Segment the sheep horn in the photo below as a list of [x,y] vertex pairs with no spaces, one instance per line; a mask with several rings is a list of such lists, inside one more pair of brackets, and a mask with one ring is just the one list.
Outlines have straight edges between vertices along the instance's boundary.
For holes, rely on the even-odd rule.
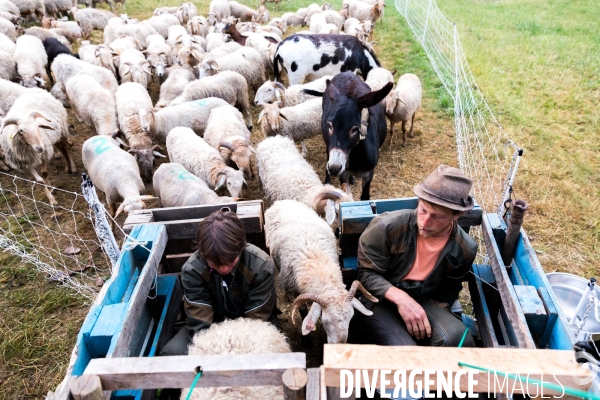
[[5,119],[2,124],[2,131],[6,126],[11,125],[18,125],[19,123],[19,118],[8,118],[10,119]]
[[363,295],[368,299],[373,302],[378,302],[378,299],[376,298],[366,290],[363,286],[360,281],[356,280],[352,282],[352,284],[347,296],[346,300],[347,302],[351,302],[355,295],[357,290],[360,290]]
[[291,319],[295,326],[295,316],[298,308],[304,304],[308,302],[315,302],[321,306],[324,310],[328,304],[326,300],[321,296],[310,294],[302,294],[297,297],[294,302],[291,313]]
[[336,201],[341,200],[342,196],[343,195],[338,192],[333,190],[326,190],[318,194],[315,200],[317,202],[323,200],[331,200]]
[[220,147],[223,147],[227,149],[232,151],[233,152],[235,151],[235,147],[230,143],[224,141],[220,141],[219,144]]
[[41,118],[45,120],[50,123],[53,122],[40,113],[36,111],[35,111],[31,113],[30,112],[29,118],[34,119]]
[[163,150],[161,146],[157,144],[155,146],[154,144],[151,148],[152,152],[153,151],[156,149]]
[[275,81],[277,82],[274,82],[275,86],[278,88],[280,88],[285,94],[285,86],[279,82]]
[[131,149],[127,151],[129,152],[127,153],[138,154],[139,156],[139,150],[135,149]]
[[119,207],[116,212],[113,218],[114,219],[115,219],[119,216],[121,212],[123,212],[125,206],[125,202],[123,202]]
[[260,123],[262,118],[263,118],[265,112],[264,108],[260,113],[258,117],[258,123]]
[[352,194],[350,185],[348,183],[344,183],[341,185],[342,189],[346,192],[346,194],[351,196]]

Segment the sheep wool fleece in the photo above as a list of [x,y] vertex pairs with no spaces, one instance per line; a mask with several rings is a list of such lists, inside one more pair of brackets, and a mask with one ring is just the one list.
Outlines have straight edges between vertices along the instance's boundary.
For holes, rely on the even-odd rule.
[[184,306],[188,322],[187,324],[190,341],[196,332],[209,328],[212,323],[221,322],[227,319],[234,319],[239,317],[252,318],[267,321],[271,319],[276,308],[276,296],[274,283],[275,265],[271,257],[257,247],[248,243],[241,253],[239,261],[230,274],[223,276],[210,268],[207,263],[197,253],[193,254],[183,267],[181,276],[184,293]]

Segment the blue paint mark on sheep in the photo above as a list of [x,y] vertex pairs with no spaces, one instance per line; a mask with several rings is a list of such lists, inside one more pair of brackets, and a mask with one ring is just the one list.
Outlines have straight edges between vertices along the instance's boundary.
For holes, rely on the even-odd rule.
[[101,154],[110,149],[111,145],[108,141],[106,137],[100,136],[96,136],[96,137],[92,139],[91,143],[94,147],[94,153],[97,155]]
[[188,103],[190,103],[196,106],[198,106],[202,107],[206,105],[207,104],[207,100],[205,99],[201,99],[199,100],[195,100]]
[[185,170],[177,170],[173,173],[176,174],[177,179],[184,181],[185,180],[192,180],[196,178],[194,175]]

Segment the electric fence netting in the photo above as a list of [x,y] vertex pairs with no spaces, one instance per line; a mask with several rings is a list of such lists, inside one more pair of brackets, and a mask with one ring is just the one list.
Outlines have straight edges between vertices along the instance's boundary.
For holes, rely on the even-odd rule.
[[[442,13],[434,0],[395,0],[395,5],[400,14],[404,16],[408,24],[425,51],[441,82],[453,100],[458,159],[461,170],[474,181],[472,194],[485,212],[504,213],[504,202],[511,197],[512,187],[522,151],[506,134],[496,119],[478,87],[470,70],[460,42],[456,25],[447,19]],[[480,256],[485,259],[479,261],[487,262],[487,257],[482,253],[484,249],[481,233],[475,228],[471,233],[475,235],[480,243]]]

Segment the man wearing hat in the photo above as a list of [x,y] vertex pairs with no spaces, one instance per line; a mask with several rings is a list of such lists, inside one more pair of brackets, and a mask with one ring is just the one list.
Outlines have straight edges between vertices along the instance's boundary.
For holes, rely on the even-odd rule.
[[[470,194],[472,183],[459,169],[445,165],[441,165],[413,190],[419,199],[417,209],[386,212],[374,218],[360,237],[358,251],[358,278],[364,287],[381,301],[373,309],[373,316],[354,315],[351,329],[357,342],[384,345],[407,345],[458,346],[465,330],[464,323],[450,312],[450,306],[456,300],[477,253],[477,243],[455,222],[463,213],[472,209],[474,202]],[[472,336],[468,334],[463,346],[474,346]]]

